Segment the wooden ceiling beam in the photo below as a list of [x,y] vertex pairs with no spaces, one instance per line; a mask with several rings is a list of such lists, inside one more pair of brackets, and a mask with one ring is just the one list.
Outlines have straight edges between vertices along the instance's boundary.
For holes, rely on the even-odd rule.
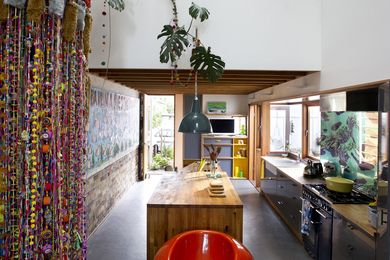
[[[113,75],[123,75],[136,74],[140,75],[144,74],[147,75],[151,74],[156,75],[163,74],[161,75],[171,74],[171,70],[167,69],[108,69],[108,74],[106,69],[90,69],[89,71],[92,73],[98,73],[102,75],[110,74]],[[290,75],[302,76],[306,75],[311,72],[305,71],[294,71],[274,70],[270,71],[264,70],[259,71],[257,70],[225,70],[223,75],[235,75],[239,76],[246,75],[250,76],[251,75],[281,75],[281,76]],[[178,74],[189,74],[190,70],[178,70]]]
[[[214,83],[210,83],[199,76],[199,94],[248,94],[283,83],[287,82],[306,75],[313,72],[309,71],[266,71],[244,70],[226,70],[218,82]],[[148,94],[164,94],[187,93],[193,93],[194,79],[186,80],[191,70],[178,70],[180,76],[187,85],[186,88],[177,84],[173,85],[169,83],[171,79],[171,69],[90,69],[90,73],[94,74]]]

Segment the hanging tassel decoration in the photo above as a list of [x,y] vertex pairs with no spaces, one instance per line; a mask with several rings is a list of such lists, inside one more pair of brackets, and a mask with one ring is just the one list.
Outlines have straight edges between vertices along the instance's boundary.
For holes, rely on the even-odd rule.
[[25,7],[26,0],[4,0],[4,4],[6,5],[10,5],[17,8],[22,9],[26,8]]
[[27,10],[27,17],[28,21],[30,21],[40,24],[42,20],[42,14],[44,13],[45,7],[45,0],[30,0],[28,1]]
[[[85,94],[86,105],[85,110],[86,111],[85,114],[86,114],[85,117],[88,118],[89,118],[90,107],[91,95],[91,81],[90,77],[88,73],[87,72],[84,76]],[[88,120],[87,123],[88,125]]]
[[50,0],[49,3],[49,14],[56,15],[60,17],[61,18],[63,18],[65,6],[65,0]]
[[81,3],[77,5],[78,9],[77,18],[77,30],[80,31],[84,31],[85,24],[86,8],[84,3],[82,1]]
[[63,38],[67,41],[74,41],[75,39],[76,30],[77,26],[77,19],[78,9],[77,4],[76,4],[72,2],[69,2],[66,4],[64,16],[63,31]]
[[83,33],[83,51],[86,58],[88,59],[88,56],[91,51],[90,43],[90,39],[92,27],[92,15],[89,13],[87,13],[85,17],[85,27]]
[[8,14],[8,9],[9,9],[7,5],[2,2],[4,1],[0,0],[0,22],[3,21],[7,20]]

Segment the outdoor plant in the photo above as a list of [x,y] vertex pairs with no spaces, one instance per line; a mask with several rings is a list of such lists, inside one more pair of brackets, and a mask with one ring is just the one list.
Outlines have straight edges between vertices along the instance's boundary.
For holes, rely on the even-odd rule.
[[173,19],[171,24],[164,25],[162,30],[156,39],[163,38],[164,40],[160,50],[160,63],[166,63],[170,62],[175,70],[177,67],[177,61],[191,44],[192,41],[193,45],[192,54],[190,58],[191,67],[206,79],[211,82],[215,82],[223,75],[225,64],[221,57],[212,53],[211,51],[211,47],[207,47],[198,39],[196,35],[191,34],[190,31],[194,21],[198,19],[202,22],[208,19],[210,12],[205,8],[192,3],[189,9],[189,14],[192,18],[187,30],[184,25],[179,27],[176,4],[176,0],[171,0],[173,7]]
[[153,170],[161,169],[169,165],[170,158],[169,160],[169,158],[162,155],[163,154],[158,153],[153,157],[153,161],[151,167],[152,171]]

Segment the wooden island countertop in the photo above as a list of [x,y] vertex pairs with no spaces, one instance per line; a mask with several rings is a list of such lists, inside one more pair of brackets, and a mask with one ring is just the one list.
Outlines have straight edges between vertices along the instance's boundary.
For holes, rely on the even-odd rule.
[[164,174],[147,204],[147,259],[153,259],[158,250],[164,243],[177,234],[190,230],[203,229],[219,231],[228,234],[242,242],[243,220],[243,205],[228,176],[224,172],[220,172],[222,176],[221,180],[225,190],[226,197],[210,197],[207,189],[212,179],[206,177],[206,172],[188,172],[188,168],[178,173]]
[[191,173],[167,174],[163,176],[161,181],[155,190],[148,202],[148,206],[152,207],[156,206],[160,207],[165,205],[170,207],[175,206],[175,207],[188,206],[217,207],[221,206],[224,207],[242,207],[243,205],[229,178],[225,172],[220,172],[223,178],[217,178],[222,181],[225,191],[226,197],[210,197],[207,189],[211,179],[206,177],[206,172],[189,172]]

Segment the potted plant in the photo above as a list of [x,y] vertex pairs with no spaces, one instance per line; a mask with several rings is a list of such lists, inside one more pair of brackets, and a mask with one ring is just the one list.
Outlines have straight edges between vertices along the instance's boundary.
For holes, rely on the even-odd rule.
[[192,54],[190,58],[190,64],[194,71],[198,73],[210,82],[215,82],[223,75],[225,64],[221,57],[212,53],[210,46],[206,47],[199,39],[196,34],[190,33],[194,21],[198,19],[202,22],[208,19],[210,12],[205,8],[192,3],[189,9],[189,13],[192,18],[187,30],[184,26],[179,26],[177,13],[176,0],[171,0],[173,5],[173,18],[171,23],[163,26],[161,33],[156,37],[165,39],[160,50],[160,63],[166,63],[170,62],[175,72],[177,68],[177,62],[185,51],[191,44],[189,39],[191,39],[193,43],[193,47]]

